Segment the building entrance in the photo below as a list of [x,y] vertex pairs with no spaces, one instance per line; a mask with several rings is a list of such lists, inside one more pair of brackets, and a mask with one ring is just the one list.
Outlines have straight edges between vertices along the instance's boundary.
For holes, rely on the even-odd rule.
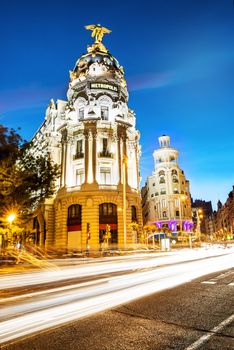
[[108,243],[113,245],[118,244],[118,228],[117,209],[117,205],[116,205],[112,203],[102,203],[99,207],[99,242],[100,244],[105,242],[106,238],[106,234],[108,233],[108,230],[110,230],[110,238],[108,239]]

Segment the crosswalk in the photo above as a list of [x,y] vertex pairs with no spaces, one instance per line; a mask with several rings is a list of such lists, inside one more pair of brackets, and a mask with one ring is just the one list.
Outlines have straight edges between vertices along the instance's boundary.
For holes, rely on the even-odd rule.
[[232,270],[220,274],[220,275],[210,278],[211,279],[201,281],[201,284],[214,285],[218,284],[219,285],[234,286],[234,270]]

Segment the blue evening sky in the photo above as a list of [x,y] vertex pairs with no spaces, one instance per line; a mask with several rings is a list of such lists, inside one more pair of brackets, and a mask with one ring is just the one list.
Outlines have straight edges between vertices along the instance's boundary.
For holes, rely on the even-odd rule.
[[88,24],[99,23],[111,29],[112,33],[104,37],[104,43],[124,67],[130,93],[129,105],[137,114],[137,126],[141,133],[142,157],[140,165],[143,185],[147,176],[151,174],[153,169],[153,150],[158,147],[158,135],[167,134],[171,136],[171,144],[180,151],[179,163],[189,180],[193,198],[212,200],[215,207],[218,199],[225,200],[234,183],[234,17],[233,0],[188,0],[100,1],[86,0],[46,1],[2,0],[0,15],[0,41],[1,45],[0,68],[0,123],[10,127],[22,127],[21,133],[26,139],[30,139],[43,120],[45,110],[50,99],[65,99],[69,76],[69,69],[73,68],[78,57],[86,51],[86,46],[92,42],[89,32],[83,28]]

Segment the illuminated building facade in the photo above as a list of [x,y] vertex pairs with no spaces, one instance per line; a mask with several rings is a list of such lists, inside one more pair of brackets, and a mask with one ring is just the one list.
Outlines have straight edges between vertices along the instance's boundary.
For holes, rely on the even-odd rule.
[[181,231],[181,230],[190,232],[192,225],[191,198],[189,188],[189,182],[180,168],[178,164],[178,151],[175,149],[170,147],[170,137],[163,135],[159,139],[160,148],[154,151],[153,155],[154,159],[154,170],[152,175],[148,177],[145,185],[142,189],[142,197],[143,219],[144,224],[156,224],[158,228],[166,227],[173,232]]
[[214,212],[213,220],[214,228],[214,233],[217,239],[223,239],[221,240],[230,239],[234,239],[234,185],[232,189],[228,195],[228,197],[225,203],[223,205],[219,200],[218,202],[217,209],[218,210]]
[[67,101],[51,101],[46,111],[45,120],[33,138],[36,152],[48,153],[53,161],[61,166],[61,175],[58,181],[56,194],[53,198],[48,200],[37,210],[33,228],[39,245],[66,247],[72,249],[83,250],[88,246],[96,249],[104,239],[107,225],[109,225],[111,236],[108,243],[117,246],[124,246],[132,243],[132,234],[129,224],[134,221],[138,223],[140,230],[142,226],[142,216],[139,183],[139,172],[138,165],[140,154],[139,133],[136,129],[136,117],[134,111],[128,108],[128,92],[123,69],[115,58],[109,52],[102,43],[103,34],[110,32],[108,29],[98,26],[87,26],[92,32],[96,40],[78,60],[70,74],[70,80],[67,95]]

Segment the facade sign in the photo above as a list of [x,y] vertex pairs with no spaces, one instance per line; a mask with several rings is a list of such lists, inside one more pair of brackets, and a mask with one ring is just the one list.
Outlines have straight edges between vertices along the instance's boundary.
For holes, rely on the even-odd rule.
[[91,83],[90,88],[93,89],[104,89],[113,91],[118,92],[118,88],[116,86],[106,83]]

